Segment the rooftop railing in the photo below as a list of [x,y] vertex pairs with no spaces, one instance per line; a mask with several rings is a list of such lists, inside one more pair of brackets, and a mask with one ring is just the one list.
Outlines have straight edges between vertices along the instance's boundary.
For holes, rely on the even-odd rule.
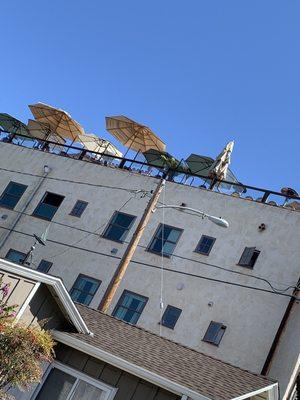
[[182,167],[175,168],[167,168],[159,167],[148,162],[143,157],[142,153],[138,153],[134,158],[119,157],[87,150],[77,145],[62,144],[55,142],[18,134],[15,135],[4,131],[0,131],[0,141],[9,143],[20,146],[61,156],[93,163],[112,168],[118,168],[130,171],[134,173],[157,178],[161,178],[167,176],[167,180],[186,186],[196,187],[205,190],[209,190],[241,198],[250,201],[254,201],[268,204],[274,206],[280,206],[300,210],[300,197],[287,195],[276,191],[265,189],[243,184],[239,182],[235,183],[226,181],[216,181],[213,189],[209,189],[210,184],[208,178],[199,174],[194,174],[186,170],[183,171]]

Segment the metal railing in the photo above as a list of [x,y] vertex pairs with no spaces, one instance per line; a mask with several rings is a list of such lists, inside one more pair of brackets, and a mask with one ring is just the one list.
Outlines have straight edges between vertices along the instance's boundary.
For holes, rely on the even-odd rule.
[[243,184],[239,182],[235,183],[226,181],[217,181],[213,189],[209,189],[209,181],[207,177],[199,174],[194,174],[181,168],[167,168],[159,167],[148,162],[143,158],[142,153],[137,153],[134,158],[119,157],[87,150],[77,145],[62,144],[55,142],[18,134],[13,134],[0,130],[0,141],[62,156],[93,163],[112,168],[119,168],[143,175],[157,178],[161,178],[167,174],[167,180],[175,183],[198,188],[205,190],[211,190],[236,197],[242,198],[246,200],[260,202],[275,206],[281,206],[290,207],[289,203],[293,201],[300,202],[300,197],[290,196],[271,190],[265,189]]

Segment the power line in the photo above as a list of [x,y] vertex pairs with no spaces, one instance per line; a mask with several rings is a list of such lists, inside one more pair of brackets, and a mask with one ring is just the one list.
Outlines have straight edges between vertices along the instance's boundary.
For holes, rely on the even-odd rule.
[[[58,178],[35,174],[19,171],[2,168],[0,166],[0,170],[36,177],[59,181],[91,186],[96,187],[108,189],[122,190],[131,193],[136,193],[134,194],[142,193],[149,197],[150,192],[143,189],[128,189],[124,188],[105,185],[88,183],[89,182],[74,181],[62,178]],[[250,275],[239,271],[235,271],[228,268],[223,267],[197,260],[194,260],[187,257],[181,256],[177,254],[172,254],[172,256],[192,262],[205,265],[239,275],[250,277],[256,279],[263,281],[268,284],[270,288],[276,292],[284,292],[292,288],[296,288],[296,286],[289,286],[284,289],[275,288],[270,281],[265,278],[255,275]],[[80,242],[90,235],[98,235],[97,231],[104,227],[108,223],[105,223],[96,229],[94,232],[75,227],[55,221],[53,221],[50,223],[59,225],[87,233],[87,235],[77,241],[73,243],[74,245]],[[202,218],[199,214],[191,212],[187,210],[183,213],[201,218]],[[10,210],[10,211],[28,216],[33,216],[27,213],[15,210]],[[63,254],[67,251],[54,255],[53,258]],[[128,203],[125,202],[118,211],[119,211]],[[162,205],[167,205],[163,202],[159,201],[157,202]],[[146,246],[138,245],[138,247],[147,248]],[[177,210],[176,211],[182,212],[184,211]],[[129,242],[124,241],[125,244]]]
[[[177,258],[199,264],[207,266],[221,270],[238,275],[244,276],[255,279],[260,280],[268,284],[271,289],[276,292],[285,292],[288,290],[297,287],[292,285],[288,286],[284,289],[275,288],[270,281],[265,278],[258,275],[249,275],[249,274],[234,270],[214,264],[202,261],[193,259],[179,255],[173,252],[172,257]],[[77,241],[76,241],[71,245],[76,245],[86,238],[92,235],[99,236],[98,231],[102,228],[107,225],[107,221],[93,231],[91,231],[81,228],[76,227],[56,221],[51,221],[51,224],[54,224],[79,231],[87,234]],[[33,217],[32,215],[27,213],[15,210],[9,210],[29,217]],[[121,211],[128,203],[132,199],[136,196],[133,196],[121,206],[117,211]],[[70,250],[67,250],[50,257],[53,258],[60,256]],[[149,248],[138,243],[138,247],[145,249]],[[187,213],[195,216],[202,218],[197,214]],[[287,284],[279,282],[275,283],[282,285],[287,285]],[[123,241],[123,243],[128,244],[128,241]]]
[[[285,297],[294,298],[294,296],[284,293],[279,292],[275,292],[270,290],[242,284],[209,277],[195,274],[182,271],[178,271],[170,268],[164,268],[165,271],[171,272],[179,274],[193,277],[210,281],[221,283],[253,290],[259,291],[276,295],[284,296]],[[51,243],[62,245],[93,254],[101,255],[107,257],[119,260],[121,259],[121,257],[93,250],[87,249],[80,247],[49,239],[47,241]],[[156,265],[134,260],[132,260],[131,263],[149,267],[156,269],[161,269],[161,267]],[[13,232],[24,235],[30,237],[34,237],[32,234],[15,230]],[[7,230],[11,229],[1,226],[0,227],[1,228]],[[296,298],[296,300],[300,300],[300,299]]]
[[8,169],[0,167],[0,170],[28,176],[43,178],[47,179],[76,184],[80,185],[84,185],[101,188],[116,190],[122,190],[131,193],[145,192],[143,193],[151,192],[141,189],[130,189],[119,187],[110,186],[101,184],[96,184],[88,182],[76,181],[71,180],[62,178],[59,178],[41,175],[35,174],[30,173],[21,171],[13,170]]

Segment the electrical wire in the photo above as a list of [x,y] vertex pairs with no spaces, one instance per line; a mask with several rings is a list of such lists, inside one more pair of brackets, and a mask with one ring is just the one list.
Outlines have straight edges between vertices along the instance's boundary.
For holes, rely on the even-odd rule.
[[[164,294],[163,292],[164,286],[164,240],[165,214],[165,210],[163,208],[162,213],[162,217],[163,223],[162,227],[161,240],[161,266],[160,287],[160,315],[159,332],[160,337],[162,334],[162,320],[164,305],[164,300],[163,296]],[[162,191],[163,201],[165,197],[166,186],[164,183]]]
[[0,170],[8,172],[12,172],[18,174],[26,175],[28,176],[44,178],[50,180],[54,180],[64,182],[81,185],[85,185],[94,187],[101,188],[116,190],[122,190],[127,192],[132,193],[136,192],[142,189],[130,189],[119,187],[110,186],[101,184],[96,184],[88,182],[76,181],[71,180],[62,178],[59,178],[47,176],[45,177],[44,175],[34,174],[26,172],[14,170],[12,170],[0,167]]
[[[276,288],[269,280],[261,276],[253,274],[249,274],[238,271],[228,268],[219,266],[215,264],[210,263],[199,260],[197,260],[182,256],[174,252],[172,255],[173,258],[177,258],[188,261],[198,264],[207,266],[228,272],[234,274],[244,276],[262,281],[268,284],[271,289],[277,292],[285,292],[291,289],[297,288],[296,286],[290,285],[283,289]],[[91,231],[73,226],[56,221],[51,221],[51,223],[56,225],[80,231],[88,234],[72,244],[75,244],[79,243],[87,237],[92,235],[99,236],[97,232],[107,224],[106,222],[97,228],[93,231]],[[18,213],[30,217],[35,218],[30,214],[15,210],[8,210],[11,212]],[[138,247],[145,249],[149,247],[139,244],[138,243]],[[193,214],[185,212],[185,213],[202,218],[199,214]],[[277,284],[284,285],[289,285],[286,283],[278,282],[276,281]],[[121,211],[121,209],[127,204],[123,204],[117,211]],[[52,257],[57,257],[65,252],[60,253]],[[124,241],[123,244],[128,244],[130,241]],[[145,193],[142,189],[141,192],[143,192],[141,198]],[[137,190],[137,194],[141,191]]]
[[[294,298],[296,297],[285,293],[277,292],[272,291],[267,289],[246,285],[241,284],[236,282],[227,281],[219,279],[191,273],[180,271],[165,267],[164,270],[170,272],[182,275],[189,276],[210,281],[226,284],[230,285],[263,292],[290,298]],[[71,245],[69,244],[50,239],[47,239],[48,242],[56,244],[73,248],[78,250],[87,252],[93,254],[95,254],[119,260],[121,259],[121,257],[93,250]],[[135,260],[131,260],[131,263],[148,267],[161,270],[161,267],[156,265],[151,264]],[[12,231],[15,233],[30,237],[34,237],[33,234],[15,230]],[[1,226],[0,227],[1,228],[7,230],[11,229]],[[296,300],[300,300],[300,298],[296,298]]]

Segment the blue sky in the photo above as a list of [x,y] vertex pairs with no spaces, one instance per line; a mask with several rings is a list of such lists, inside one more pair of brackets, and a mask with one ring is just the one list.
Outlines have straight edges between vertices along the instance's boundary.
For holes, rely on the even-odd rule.
[[1,17],[0,111],[9,113],[26,122],[30,115],[27,104],[40,101],[65,109],[84,126],[87,132],[93,132],[103,137],[110,138],[105,131],[104,116],[123,114],[149,126],[166,142],[168,151],[180,158],[186,158],[191,152],[215,157],[229,140],[235,139],[235,147],[232,157],[232,168],[239,180],[247,184],[278,190],[285,185],[298,189],[300,113],[299,97],[300,93],[300,4],[298,0],[279,1],[275,0],[154,0],[148,1],[126,0],[54,0],[48,1],[26,0],[2,0],[1,5]]

